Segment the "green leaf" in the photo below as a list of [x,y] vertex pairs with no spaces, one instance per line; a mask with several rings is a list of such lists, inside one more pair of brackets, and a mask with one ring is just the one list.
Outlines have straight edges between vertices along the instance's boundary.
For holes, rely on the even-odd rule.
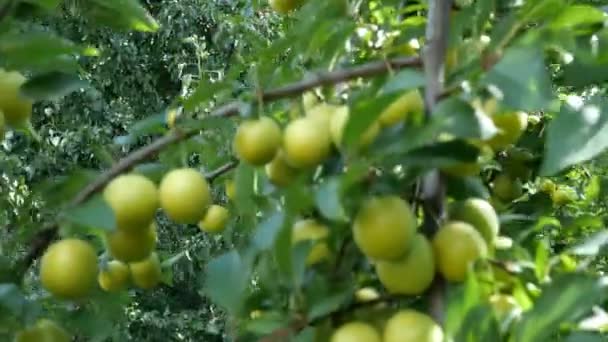
[[86,4],[85,14],[97,22],[118,29],[131,29],[143,32],[155,32],[159,29],[159,25],[144,7],[136,0],[94,0]]
[[84,89],[90,86],[88,82],[81,79],[78,76],[61,72],[52,72],[35,76],[26,82],[21,89],[21,92],[26,96],[36,101],[47,100],[57,100],[75,91]]
[[21,314],[26,304],[26,299],[23,294],[20,290],[15,284],[9,283],[0,283],[0,312],[7,312],[11,315],[15,315],[17,316]]
[[340,190],[341,184],[339,177],[334,177],[324,181],[315,188],[315,198],[316,206],[324,217],[332,221],[345,222],[347,221],[347,217],[341,202]]
[[250,265],[246,265],[242,260],[239,254],[234,250],[217,257],[207,264],[205,288],[206,293],[214,302],[232,312],[233,314],[239,312],[243,304],[243,298],[248,283],[250,271]]
[[271,312],[265,312],[258,318],[253,319],[247,322],[246,323],[244,328],[245,330],[258,335],[267,335],[282,327],[286,327],[289,323],[288,318],[285,314],[278,312],[273,311]]
[[493,313],[492,308],[487,305],[481,305],[473,308],[468,312],[464,320],[456,338],[454,339],[457,341],[469,341],[473,342],[478,341],[500,341],[500,334],[498,325]]
[[253,245],[259,250],[266,250],[272,247],[275,243],[278,235],[281,230],[285,224],[285,214],[281,211],[277,211],[270,215],[258,225],[253,236],[252,241]]
[[253,198],[254,190],[254,169],[249,165],[245,163],[240,163],[236,169],[235,174],[236,198],[236,205],[239,212],[244,215],[248,216],[252,216],[255,214],[255,210]]
[[576,320],[589,311],[595,304],[604,300],[606,288],[605,281],[583,274],[564,274],[554,278],[551,284],[543,289],[541,295],[532,309],[524,314],[521,321],[516,325],[514,332],[514,342],[531,342],[548,340],[561,325]]
[[438,126],[443,132],[448,133],[456,137],[467,138],[479,138],[483,140],[490,138],[497,133],[497,129],[491,119],[483,113],[475,110],[470,104],[458,98],[449,98],[438,103],[434,111],[433,120],[434,124]]
[[91,228],[100,228],[109,231],[113,231],[115,228],[115,217],[113,211],[105,201],[101,195],[96,195],[91,199],[80,205],[67,209],[61,217],[69,222]]
[[397,160],[406,165],[418,166],[428,168],[436,168],[450,166],[464,162],[476,162],[479,152],[478,148],[461,140],[452,140],[454,141],[441,142],[419,148],[411,151]]
[[149,163],[144,163],[140,164],[133,168],[133,173],[137,173],[142,175],[148,178],[157,184],[161,181],[163,177],[170,169],[167,165],[160,163],[153,162]]
[[551,85],[547,69],[544,63],[544,57],[541,51],[537,48],[528,46],[509,48],[499,63],[492,68],[485,77],[484,82],[487,85],[493,85],[499,88],[504,95],[503,104],[514,109],[532,111],[545,109],[553,99]]
[[44,195],[45,200],[51,208],[58,207],[67,202],[97,177],[99,173],[95,171],[84,169],[77,169],[71,172],[43,182],[38,188]]
[[186,99],[184,101],[184,108],[186,111],[190,111],[194,109],[202,103],[211,100],[214,94],[228,87],[228,84],[224,82],[212,82],[206,79],[201,79],[193,93]]
[[564,104],[559,113],[549,124],[547,131],[547,137],[545,145],[545,154],[540,171],[541,175],[552,175],[570,166],[593,158],[605,150],[608,146],[608,104],[604,99],[594,98],[578,110]]
[[608,232],[604,231],[598,231],[588,238],[582,243],[577,245],[570,248],[568,252],[571,254],[582,256],[595,256],[599,254],[602,248],[608,244]]
[[535,269],[534,267],[536,278],[540,281],[544,281],[545,277],[549,272],[548,267],[549,269],[550,253],[550,248],[549,243],[545,240],[540,240],[536,246],[535,261]]
[[291,284],[293,272],[293,264],[292,257],[293,259],[292,236],[292,227],[289,225],[284,225],[280,231],[275,242],[273,251],[276,263],[281,274],[285,280],[289,280],[290,284]]
[[351,297],[352,293],[352,289],[346,288],[341,291],[324,296],[320,296],[316,301],[311,304],[308,315],[309,319],[313,320],[335,311],[339,308]]
[[424,74],[420,71],[415,70],[411,69],[405,69],[398,72],[388,80],[385,84],[381,89],[379,93],[382,95],[389,94],[400,94],[409,89],[421,87],[425,85],[425,79]]
[[584,5],[570,5],[563,10],[560,15],[554,18],[550,26],[553,29],[572,29],[581,25],[592,25],[602,23],[605,21],[604,13],[599,9],[592,6]]
[[27,2],[41,7],[47,10],[53,10],[57,8],[63,1],[61,0],[26,0],[23,2]]
[[447,187],[447,195],[457,200],[464,200],[473,197],[477,198],[490,199],[490,194],[487,188],[483,182],[479,177],[455,177],[447,175],[446,177]]
[[604,342],[606,337],[599,333],[585,332],[573,332],[572,334],[568,335],[568,337],[563,341],[566,342]]
[[375,122],[385,108],[394,100],[395,95],[393,94],[375,97],[370,94],[366,94],[366,96],[362,96],[363,100],[358,100],[350,109],[349,119],[348,120],[344,131],[343,140],[345,146],[355,146],[359,140],[361,135],[365,132],[370,125]]

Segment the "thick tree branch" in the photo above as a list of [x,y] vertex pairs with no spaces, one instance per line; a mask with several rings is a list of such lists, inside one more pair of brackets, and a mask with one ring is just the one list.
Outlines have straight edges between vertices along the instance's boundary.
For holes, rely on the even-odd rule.
[[[452,0],[429,0],[429,7],[426,31],[426,43],[423,57],[426,80],[425,96],[426,112],[427,119],[431,117],[435,105],[440,98],[444,91],[444,73],[445,59],[448,42],[449,24],[449,17]],[[421,187],[424,210],[424,227],[427,235],[432,236],[437,230],[445,215],[445,182],[439,170],[433,170],[423,177]],[[443,301],[445,282],[441,277],[437,275],[430,292],[431,314],[438,323],[442,324],[444,320],[444,305]]]
[[[363,77],[371,77],[385,73],[390,70],[408,67],[421,67],[421,60],[417,57],[402,57],[383,61],[376,61],[337,71],[317,73],[303,80],[262,93],[260,97],[263,101],[272,101],[297,96],[311,89],[321,86],[335,84]],[[191,137],[199,133],[199,130],[175,130],[170,133],[141,148],[134,151],[122,159],[111,168],[104,172],[75,196],[68,206],[76,206],[85,202],[102,189],[111,179],[130,169],[139,163],[150,158],[168,146]],[[41,230],[32,240],[30,249],[22,261],[21,265],[25,271],[44,251],[49,244],[56,238],[58,227],[57,223],[53,223]],[[210,116],[221,116],[225,117],[238,114],[243,102],[237,100],[221,106],[211,112]],[[233,164],[222,171],[215,175],[213,171],[210,176],[212,180],[237,165]]]

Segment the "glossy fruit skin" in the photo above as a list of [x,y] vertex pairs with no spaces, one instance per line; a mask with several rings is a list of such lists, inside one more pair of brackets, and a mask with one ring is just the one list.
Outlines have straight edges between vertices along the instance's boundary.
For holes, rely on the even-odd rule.
[[185,224],[197,224],[203,218],[206,211],[211,202],[211,198],[209,186],[203,175],[196,170],[191,168],[174,169],[166,174],[162,180],[159,188],[160,202],[161,206],[169,218],[175,222]]
[[553,192],[551,194],[551,198],[554,204],[557,205],[564,205],[572,202],[576,199],[577,195],[576,194],[572,189],[566,188],[558,188]]
[[331,151],[331,140],[328,122],[324,120],[311,117],[305,117],[296,119],[289,123],[284,132],[283,145],[286,159],[291,166],[297,168],[307,168],[316,166],[323,162],[329,155]]
[[142,175],[134,174],[126,174],[114,178],[105,188],[103,194],[104,199],[112,209],[114,213],[116,221],[116,228],[123,230],[132,231],[146,228],[153,221],[156,210],[159,206],[159,198],[156,186],[152,181]]
[[231,179],[227,179],[225,183],[225,191],[226,195],[230,200],[234,201],[236,197],[236,185],[234,180]]
[[381,114],[378,119],[380,124],[385,127],[395,125],[405,120],[410,113],[420,113],[424,111],[424,101],[419,91],[417,90],[411,90],[406,92],[386,108]]
[[286,160],[283,152],[281,150],[270,163],[265,166],[265,171],[268,178],[275,186],[284,187],[290,185],[294,179],[298,176],[299,172],[298,170],[290,166]]
[[339,327],[333,334],[331,338],[330,342],[381,342],[382,340],[380,335],[378,331],[371,325],[366,323],[356,321],[347,323]]
[[379,293],[375,288],[371,287],[363,287],[355,292],[355,297],[356,301],[360,303],[373,301],[378,299],[380,298],[380,294]]
[[461,282],[465,280],[470,264],[478,259],[485,257],[488,252],[486,243],[480,233],[471,225],[467,223],[458,221],[447,222],[443,227],[441,227],[434,237],[432,242],[437,268],[444,278],[452,282]]
[[199,224],[199,228],[204,231],[210,233],[218,233],[222,232],[225,228],[229,217],[229,211],[225,208],[219,205],[211,205],[207,211],[204,218]]
[[518,179],[513,179],[507,174],[502,173],[496,176],[493,182],[493,194],[499,199],[505,201],[511,201],[518,198],[522,196],[523,192],[521,181]]
[[267,117],[260,117],[259,119],[246,121],[240,124],[235,135],[233,145],[239,159],[255,166],[261,166],[271,161],[279,150],[281,143],[282,136],[280,127],[275,121]]
[[151,289],[155,287],[160,283],[162,276],[162,271],[160,261],[157,254],[154,251],[149,257],[141,261],[129,264],[133,281],[136,286],[142,289]]
[[144,259],[149,256],[156,246],[156,225],[153,223],[146,229],[140,232],[130,232],[119,230],[112,231],[106,234],[106,240],[107,248],[112,257],[120,261],[128,263],[138,261]]
[[310,241],[314,242],[306,260],[306,264],[310,266],[326,260],[331,253],[327,244],[324,240],[329,236],[329,229],[324,225],[312,219],[304,219],[296,222],[293,227],[292,234],[292,244],[296,244],[303,241]]
[[545,178],[546,179],[542,179],[539,185],[539,190],[546,193],[551,194],[556,191],[557,187],[556,185],[551,179]]
[[103,290],[107,292],[115,292],[123,290],[126,287],[130,277],[130,273],[128,265],[120,261],[116,260],[112,260],[105,266],[107,267],[101,269],[98,276],[98,283]]
[[512,144],[516,143],[523,134],[527,127],[528,119],[528,115],[524,112],[511,112],[509,113],[497,114],[492,116],[492,119],[499,132],[487,141],[487,142],[493,149],[498,150],[505,148]]
[[356,216],[353,225],[353,229],[354,241],[362,252],[370,258],[381,260],[393,260],[401,257],[406,254],[415,235],[417,228],[416,219],[408,203],[396,196],[383,196],[373,197],[367,200],[363,203]]
[[466,200],[453,203],[450,207],[449,214],[450,219],[454,221],[462,221],[470,224],[481,233],[488,246],[492,246],[498,235],[500,226],[498,217],[495,210],[490,203],[482,199],[476,198],[470,198]]
[[384,329],[383,342],[444,342],[444,335],[442,329],[428,316],[413,310],[408,309],[400,311],[392,316],[388,321]]
[[300,0],[269,0],[269,3],[270,7],[278,13],[282,14],[286,14],[297,8],[301,5],[302,1]]
[[76,299],[84,297],[91,293],[95,286],[98,270],[97,255],[95,249],[88,243],[80,239],[68,238],[52,244],[46,251],[41,259],[40,268],[40,277],[42,285],[51,293],[55,296],[67,299]]
[[[344,106],[336,110],[336,111],[331,118],[330,125],[330,132],[334,145],[339,148],[343,145],[342,138],[343,140],[343,134],[350,116],[348,107]],[[363,147],[370,145],[380,132],[380,126],[378,122],[373,122],[359,138],[358,146]]]
[[71,342],[71,336],[61,327],[53,321],[46,319],[40,319],[35,325],[24,330],[16,334],[14,341],[17,342]]
[[26,78],[21,74],[19,72],[13,71],[8,72],[0,69],[0,110],[3,111],[5,120],[8,125],[17,128],[24,127],[30,119],[32,112],[32,101],[26,98],[20,94],[20,87],[26,82]]
[[376,263],[376,272],[380,281],[389,292],[394,294],[415,295],[422,294],[431,284],[435,275],[435,264],[432,247],[430,243],[424,235],[418,233],[414,238],[406,255],[400,259],[393,261],[385,261],[381,260]]

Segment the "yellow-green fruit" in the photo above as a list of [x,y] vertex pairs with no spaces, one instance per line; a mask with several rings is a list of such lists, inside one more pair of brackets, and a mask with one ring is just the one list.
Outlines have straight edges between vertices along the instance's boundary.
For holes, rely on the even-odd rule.
[[439,229],[432,242],[436,263],[438,270],[448,281],[455,282],[460,282],[465,279],[469,266],[475,261],[487,255],[487,246],[481,234],[471,225],[467,223],[458,221],[453,221],[447,223]]
[[319,104],[320,101],[316,94],[312,91],[308,91],[302,95],[302,105],[305,111],[307,111]]
[[199,228],[204,231],[211,233],[218,233],[224,230],[226,226],[229,216],[229,211],[225,208],[219,205],[210,206],[205,215],[203,220],[199,224]]
[[281,14],[286,14],[291,11],[299,7],[302,1],[300,0],[269,0],[269,4],[272,9]]
[[227,179],[225,183],[225,191],[226,195],[230,200],[234,201],[236,197],[236,185],[234,180],[231,179]]
[[551,194],[556,191],[557,188],[555,183],[551,180],[546,178],[544,179],[542,179],[539,185],[539,190],[546,193]]
[[325,103],[320,103],[311,107],[306,110],[306,116],[317,119],[322,121],[326,124],[329,125],[335,113],[348,108],[345,106],[339,106],[331,104]]
[[291,166],[298,168],[304,168],[316,166],[324,161],[329,155],[331,151],[331,138],[328,123],[322,120],[311,117],[303,117],[292,121],[286,128],[284,133],[283,144],[286,159]]
[[154,251],[149,257],[144,260],[137,262],[129,264],[133,281],[136,286],[142,289],[151,289],[155,287],[160,283],[162,276],[162,271],[160,262],[157,254]]
[[274,185],[283,187],[289,185],[298,175],[299,171],[288,164],[282,151],[280,151],[270,163],[265,166],[265,171],[269,179]]
[[499,174],[493,181],[493,186],[492,190],[494,195],[501,200],[506,201],[511,201],[522,196],[523,192],[521,181],[518,179],[513,179],[507,174]]
[[551,194],[551,198],[554,204],[559,205],[564,205],[572,202],[577,199],[576,198],[576,194],[573,189],[567,188],[558,188],[552,193]]
[[98,278],[98,283],[102,289],[108,292],[114,292],[123,290],[126,286],[129,280],[130,273],[128,265],[120,261],[116,260],[112,260],[105,266],[107,267],[101,269]]
[[361,303],[366,302],[368,302],[376,300],[380,298],[380,294],[379,293],[375,288],[371,287],[365,287],[360,289],[355,292],[355,297],[356,301]]
[[58,297],[69,299],[74,299],[81,298],[91,293],[95,286],[98,271],[97,256],[93,247],[88,243],[82,240],[70,238],[62,240],[53,244],[47,249],[42,258],[40,265],[40,277],[42,285],[52,294]]
[[407,115],[411,113],[418,113],[424,111],[424,101],[419,91],[417,90],[410,90],[405,93],[387,107],[381,114],[378,119],[381,125],[386,126],[394,125],[406,119]]
[[442,329],[437,325],[433,319],[426,315],[413,310],[406,309],[398,312],[389,319],[384,329],[383,342],[444,342],[444,335]]
[[184,223],[197,224],[203,217],[211,201],[210,189],[206,180],[201,173],[194,169],[187,168],[173,170],[166,174],[161,182],[159,191],[160,199],[160,204],[170,219],[178,223]]
[[386,260],[397,259],[405,255],[408,250],[417,230],[416,219],[408,203],[396,196],[383,196],[370,198],[363,203],[357,214],[353,224],[353,229],[354,241],[362,252],[371,259]]
[[32,101],[20,94],[20,87],[26,82],[26,78],[20,73],[15,71],[7,72],[3,70],[0,70],[0,110],[3,111],[5,120],[8,125],[14,127],[22,127],[27,125],[32,113]]
[[156,225],[153,223],[142,231],[132,232],[117,230],[106,234],[106,241],[108,250],[114,259],[124,262],[132,262],[142,260],[149,256],[156,246]]
[[376,272],[380,281],[390,293],[409,295],[415,295],[422,294],[432,283],[435,273],[435,267],[432,247],[429,241],[421,233],[416,235],[407,254],[400,259],[392,261],[387,261],[381,260],[376,263]]
[[71,341],[71,336],[61,327],[54,322],[48,319],[40,319],[35,325],[16,334],[15,338],[15,342],[67,342]]
[[105,187],[103,194],[105,200],[113,211],[118,229],[131,231],[145,228],[153,221],[156,210],[159,205],[158,192],[155,184],[150,180],[142,175],[134,174],[129,174],[116,177]]
[[381,342],[382,340],[380,335],[378,331],[371,325],[366,323],[360,322],[351,322],[343,325],[338,328],[333,334],[331,338],[330,342]]
[[307,219],[296,222],[293,227],[292,236],[292,242],[294,245],[303,241],[310,241],[314,243],[307,257],[306,262],[307,265],[312,265],[328,259],[330,253],[329,248],[325,240],[329,234],[329,229],[324,225],[312,219]]
[[453,203],[450,207],[449,214],[450,220],[455,221],[462,221],[470,224],[479,231],[486,242],[489,246],[493,244],[499,232],[499,220],[495,210],[488,202],[482,199],[474,198],[470,198],[463,201]]
[[490,296],[489,301],[492,307],[493,311],[496,316],[498,320],[502,320],[512,314],[518,314],[521,310],[521,308],[517,302],[511,295],[497,294]]
[[234,139],[234,147],[238,158],[252,165],[259,166],[266,164],[272,160],[280,148],[282,135],[279,125],[273,120],[267,117],[262,117],[256,120],[249,120],[242,123],[237,130]]
[[527,128],[528,116],[525,112],[508,112],[510,113],[497,114],[493,115],[492,119],[498,131],[494,136],[487,141],[490,146],[496,150],[505,148],[506,147],[517,142]]
[[[343,134],[350,116],[349,113],[348,107],[344,106],[335,112],[332,117],[330,123],[330,131],[333,143],[337,147],[342,147],[342,142]],[[359,146],[363,147],[367,146],[372,143],[377,136],[380,130],[380,126],[378,122],[373,122],[359,138],[358,143]]]

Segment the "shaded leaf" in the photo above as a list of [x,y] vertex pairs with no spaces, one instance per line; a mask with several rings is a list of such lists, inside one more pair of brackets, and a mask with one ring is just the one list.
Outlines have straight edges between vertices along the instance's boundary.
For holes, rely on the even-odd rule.
[[497,129],[491,119],[483,113],[475,110],[470,104],[458,98],[449,98],[438,103],[434,110],[433,119],[434,124],[438,126],[443,132],[448,133],[456,137],[467,138],[479,138],[483,140],[490,138],[497,133]]
[[345,222],[347,219],[345,211],[341,203],[340,188],[341,185],[340,178],[335,177],[327,180],[318,185],[315,190],[315,202],[321,213],[325,217],[330,220],[342,222]]
[[258,335],[267,335],[282,327],[287,326],[289,322],[288,318],[285,314],[278,312],[267,312],[263,313],[260,317],[251,320],[246,323],[244,328],[245,330]]
[[231,251],[213,259],[208,263],[205,287],[206,294],[216,303],[221,306],[234,313],[238,312],[241,308],[250,272],[249,265],[244,264],[239,254],[235,251]]
[[276,211],[271,215],[261,222],[258,225],[252,239],[252,243],[260,250],[266,250],[272,247],[275,243],[278,235],[285,223],[285,215],[280,211]]
[[514,332],[514,342],[529,342],[546,340],[563,324],[574,321],[589,311],[594,304],[600,302],[605,296],[605,281],[588,275],[578,274],[564,274],[554,278],[551,284],[544,288],[534,307],[523,315],[522,320],[518,322]]
[[342,291],[324,296],[319,297],[318,300],[312,303],[308,315],[309,319],[313,320],[329,313],[335,311],[347,301],[351,297],[352,293],[351,288],[346,288],[342,290]]
[[20,290],[15,284],[9,283],[2,283],[0,286],[0,310],[16,316],[20,315],[23,310],[26,303],[26,299],[23,294]]
[[414,88],[418,88],[425,85],[425,78],[423,73],[417,70],[409,69],[405,69],[398,72],[388,80],[385,84],[381,89],[379,93],[382,95],[387,94],[396,93],[400,94],[406,90]]
[[159,25],[143,6],[136,0],[94,0],[85,4],[84,13],[97,22],[118,29],[130,29],[143,32],[154,32],[158,30]]
[[36,101],[45,100],[57,100],[75,91],[84,89],[90,86],[88,82],[81,79],[78,76],[61,72],[52,72],[33,77],[26,82],[21,89],[21,92],[25,95]]
[[72,208],[66,209],[62,217],[64,219],[72,223],[92,228],[98,228],[110,231],[115,230],[115,217],[113,211],[105,201],[101,195],[96,195],[91,199],[82,204]]
[[547,136],[544,159],[540,171],[540,175],[552,175],[570,166],[593,158],[605,150],[608,146],[608,105],[605,100],[594,98],[581,108],[577,110],[565,104],[561,106],[561,110],[549,124],[547,131]]
[[546,108],[550,103],[553,97],[548,71],[544,64],[544,57],[542,53],[539,49],[528,46],[523,47],[515,47],[507,50],[503,58],[488,73],[485,78],[484,82],[489,85],[495,85],[501,90],[504,96],[503,102],[506,106],[516,109],[532,111]]

